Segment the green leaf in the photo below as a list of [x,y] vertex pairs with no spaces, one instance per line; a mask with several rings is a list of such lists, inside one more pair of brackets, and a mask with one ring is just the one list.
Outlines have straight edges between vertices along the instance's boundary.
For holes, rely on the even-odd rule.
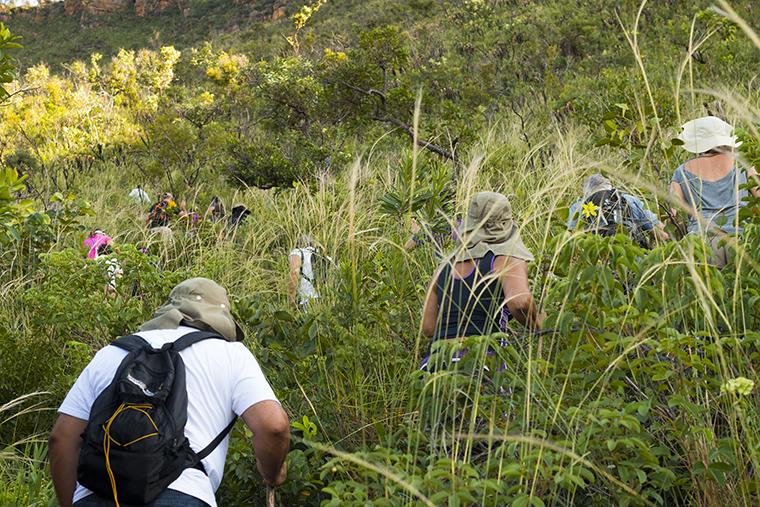
[[527,507],[530,503],[530,498],[528,494],[522,494],[514,499],[512,503],[512,507]]
[[666,380],[672,376],[674,372],[672,371],[674,370],[665,370],[660,372],[653,375],[652,378],[653,381],[662,381]]

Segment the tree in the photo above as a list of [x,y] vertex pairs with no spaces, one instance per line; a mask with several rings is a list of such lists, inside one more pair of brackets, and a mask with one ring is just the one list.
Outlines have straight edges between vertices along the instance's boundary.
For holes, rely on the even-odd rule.
[[0,101],[8,100],[10,94],[5,85],[9,84],[15,79],[16,69],[11,53],[12,50],[21,48],[21,45],[15,42],[21,37],[13,35],[7,27],[0,21]]

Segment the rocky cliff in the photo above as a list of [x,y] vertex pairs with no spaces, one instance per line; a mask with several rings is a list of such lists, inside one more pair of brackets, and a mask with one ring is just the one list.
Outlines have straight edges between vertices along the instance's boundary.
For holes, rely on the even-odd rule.
[[78,15],[95,16],[111,13],[132,11],[139,16],[144,16],[164,12],[170,9],[175,9],[180,10],[181,5],[181,0],[64,0],[64,12],[70,16]]
[[[152,16],[166,12],[176,12],[185,16],[190,9],[192,0],[64,0],[60,1],[38,0],[38,6],[0,10],[0,20],[7,21],[14,15],[28,17],[32,17],[37,21],[41,21],[51,16],[58,16],[62,13],[67,16],[77,17],[84,21],[93,21],[105,15],[123,13],[130,13],[140,17]],[[285,9],[288,0],[231,0],[236,6],[246,8],[253,18],[277,20],[285,15]]]

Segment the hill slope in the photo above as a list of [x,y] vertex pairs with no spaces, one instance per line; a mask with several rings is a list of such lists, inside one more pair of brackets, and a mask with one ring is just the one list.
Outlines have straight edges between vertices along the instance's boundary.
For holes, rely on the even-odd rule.
[[[284,505],[332,506],[485,505],[755,505],[759,501],[760,395],[755,387],[760,349],[760,268],[753,256],[760,248],[760,202],[749,201],[742,214],[744,233],[729,241],[733,253],[725,270],[713,267],[703,238],[683,235],[684,209],[671,217],[666,191],[674,168],[691,156],[672,141],[683,121],[712,112],[734,121],[742,140],[740,166],[760,165],[756,78],[760,54],[735,22],[710,9],[710,2],[662,1],[645,4],[607,0],[332,0],[302,11],[300,2],[284,3],[284,17],[271,21],[272,3],[192,2],[186,11],[142,18],[125,13],[91,17],[64,17],[61,4],[9,17],[10,28],[25,37],[21,72],[0,112],[0,432],[0,505],[48,505],[54,496],[38,434],[48,434],[56,407],[88,360],[113,337],[133,331],[163,303],[174,283],[191,276],[212,277],[228,289],[247,341],[294,423],[288,480],[278,492]],[[439,341],[433,348],[446,366],[436,371],[419,371],[420,359],[432,350],[419,318],[441,249],[458,248],[448,229],[480,189],[509,194],[519,232],[536,259],[528,265],[531,291],[548,315],[544,332],[532,333],[512,319],[507,334]],[[565,229],[568,206],[577,199],[583,177],[602,171],[619,187],[642,198],[676,240],[643,249],[624,235],[601,237]],[[219,505],[263,505],[264,490],[250,451],[250,435],[239,429],[232,436]],[[307,312],[290,303],[288,253],[307,235],[334,260]],[[171,190],[184,213],[173,214],[168,234],[146,229],[146,205],[127,196],[139,184],[153,197]],[[107,264],[85,259],[81,243],[93,227],[113,235],[123,273],[112,288]],[[211,219],[206,210],[214,197],[252,211],[240,226]],[[750,25],[760,25],[757,2],[744,0],[734,6]],[[449,357],[466,349],[463,360],[449,368]],[[414,220],[422,227],[408,251]]]

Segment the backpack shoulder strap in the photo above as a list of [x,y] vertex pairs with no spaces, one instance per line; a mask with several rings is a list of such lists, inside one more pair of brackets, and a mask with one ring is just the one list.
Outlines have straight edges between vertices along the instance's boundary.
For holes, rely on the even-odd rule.
[[237,420],[236,416],[209,444],[196,454],[197,460],[199,464],[202,459],[206,458],[223,440],[232,430]]
[[[298,249],[301,257],[301,276],[309,282],[313,283],[315,279],[315,265],[314,261],[316,253],[316,250],[311,250],[307,248]],[[305,271],[306,263],[306,257],[305,252],[309,252],[309,262],[311,269],[312,273],[311,277],[307,276]]]
[[128,352],[133,352],[133,351],[145,348],[153,348],[146,340],[139,336],[134,334],[117,338],[116,340],[112,341],[110,345],[112,345],[122,349]]
[[219,339],[227,341],[224,337],[215,332],[197,331],[186,334],[174,341],[171,347],[173,350],[178,351],[182,350],[198,342],[208,339]]

